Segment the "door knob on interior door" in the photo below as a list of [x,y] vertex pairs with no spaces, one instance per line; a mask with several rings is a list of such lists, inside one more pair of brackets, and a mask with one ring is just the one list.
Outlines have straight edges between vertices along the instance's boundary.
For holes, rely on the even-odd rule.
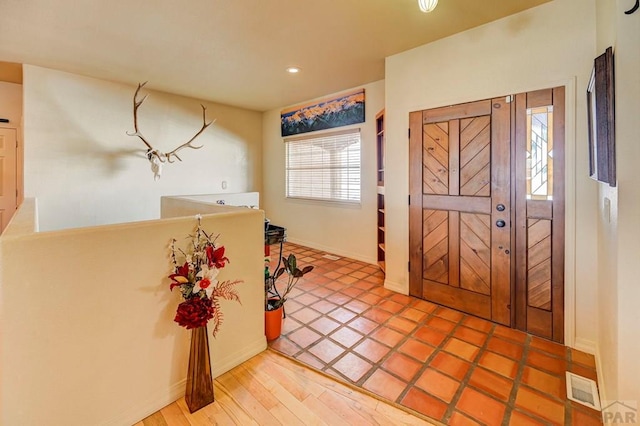
[[497,220],[496,222],[496,226],[500,228],[501,228],[505,227],[506,223],[504,220]]

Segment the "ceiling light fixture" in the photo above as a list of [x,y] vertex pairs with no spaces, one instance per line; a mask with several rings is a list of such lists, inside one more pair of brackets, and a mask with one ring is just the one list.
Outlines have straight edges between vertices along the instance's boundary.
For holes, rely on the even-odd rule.
[[419,7],[422,12],[427,13],[433,11],[436,7],[438,3],[438,0],[418,0]]
[[295,74],[300,72],[300,68],[296,67],[288,67],[286,70],[288,73]]

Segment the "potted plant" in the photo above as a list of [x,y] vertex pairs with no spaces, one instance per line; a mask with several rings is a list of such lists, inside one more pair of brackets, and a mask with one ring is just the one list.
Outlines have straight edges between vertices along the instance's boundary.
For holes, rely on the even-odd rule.
[[[277,268],[273,276],[266,275],[265,280],[265,333],[268,341],[275,340],[280,336],[282,327],[282,321],[284,314],[284,305],[289,294],[300,278],[313,270],[314,266],[306,266],[302,269],[298,268],[296,258],[294,254],[289,254],[288,258],[282,257],[283,266]],[[286,287],[279,292],[276,285],[278,280],[286,271],[287,277]]]

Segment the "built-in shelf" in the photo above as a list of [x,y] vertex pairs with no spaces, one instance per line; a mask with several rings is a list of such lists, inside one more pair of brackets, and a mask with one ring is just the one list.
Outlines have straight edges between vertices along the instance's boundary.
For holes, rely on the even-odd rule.
[[376,115],[376,138],[377,160],[377,181],[379,187],[384,187],[384,182],[385,156],[384,154],[385,146],[385,136],[384,113],[384,109]]
[[380,268],[385,272],[385,212],[384,175],[385,161],[384,157],[385,145],[385,136],[384,109],[376,115],[376,139],[377,161],[377,183],[378,187],[377,196],[377,207],[378,211],[377,218],[377,241],[378,245],[377,254],[377,261]]

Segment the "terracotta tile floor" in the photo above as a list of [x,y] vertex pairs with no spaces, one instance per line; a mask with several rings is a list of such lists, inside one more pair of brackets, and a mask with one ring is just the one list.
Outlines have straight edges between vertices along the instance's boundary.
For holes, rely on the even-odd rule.
[[[376,266],[345,258],[331,260],[324,257],[324,252],[285,242],[284,254],[295,253],[300,265],[314,265],[315,269],[300,280],[287,302],[282,337],[270,343],[271,348],[346,382],[350,383],[444,423],[455,425],[540,425],[601,424],[600,413],[566,399],[565,370],[575,371],[592,379],[596,379],[595,364],[593,356],[527,334],[418,299],[389,291],[383,287],[384,276]],[[272,270],[277,260],[277,246],[272,246]]]

